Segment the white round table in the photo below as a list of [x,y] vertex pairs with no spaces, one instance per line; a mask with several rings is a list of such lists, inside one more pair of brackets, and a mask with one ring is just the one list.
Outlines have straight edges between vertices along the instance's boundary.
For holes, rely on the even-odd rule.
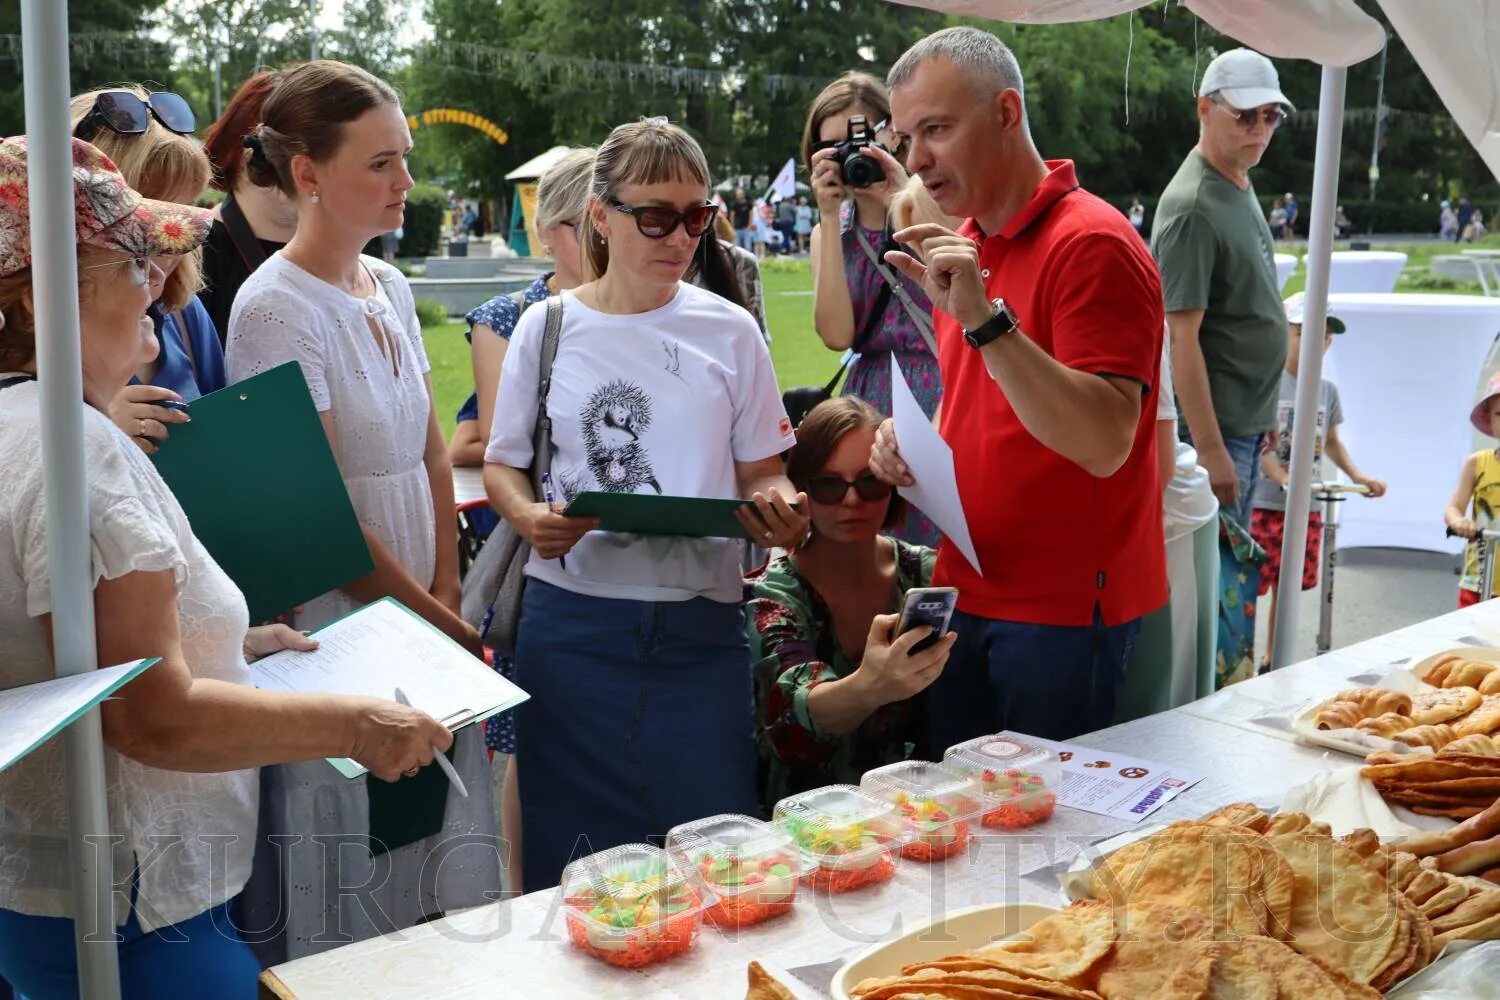
[[1274,259],[1279,289],[1284,289],[1287,282],[1296,269],[1300,259],[1296,255],[1284,253],[1274,253]]
[[1336,251],[1331,254],[1331,265],[1329,289],[1331,293],[1392,292],[1408,258],[1405,253],[1386,251]]
[[1381,499],[1353,498],[1340,505],[1338,547],[1395,547],[1457,553],[1462,542],[1445,537],[1442,513],[1476,438],[1467,418],[1485,378],[1486,359],[1500,329],[1500,299],[1458,295],[1394,293],[1350,293],[1330,295],[1330,304],[1347,325],[1348,333],[1333,338],[1334,345],[1324,362],[1324,375],[1339,389],[1344,419],[1338,433],[1361,471],[1388,483],[1389,493]]

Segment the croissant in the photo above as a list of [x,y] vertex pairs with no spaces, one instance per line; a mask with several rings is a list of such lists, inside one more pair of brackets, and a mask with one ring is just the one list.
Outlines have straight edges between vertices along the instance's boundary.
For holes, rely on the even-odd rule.
[[1388,712],[1375,717],[1363,719],[1356,724],[1356,728],[1363,732],[1389,739],[1404,731],[1413,728],[1414,724],[1410,717],[1392,712]]
[[1367,714],[1360,705],[1352,701],[1334,700],[1324,705],[1319,711],[1316,718],[1317,729],[1324,730],[1352,728],[1366,718]]
[[1482,695],[1487,695],[1500,693],[1500,668],[1490,672],[1480,683],[1478,689]]
[[1414,747],[1426,746],[1438,751],[1456,738],[1452,726],[1445,723],[1417,726],[1395,734],[1391,738],[1398,742]]
[[1439,657],[1419,672],[1419,678],[1423,681],[1434,686],[1442,687],[1449,672],[1464,659],[1457,654],[1450,653]]
[[1491,736],[1482,734],[1470,734],[1456,739],[1442,748],[1441,755],[1459,754],[1496,757],[1500,755],[1500,746]]
[[1351,702],[1359,706],[1367,719],[1391,711],[1405,716],[1410,714],[1412,701],[1411,696],[1404,693],[1378,688],[1357,688],[1340,692],[1333,697],[1332,702]]
[[1447,687],[1477,687],[1497,669],[1495,664],[1472,660],[1463,662],[1455,666],[1446,676],[1443,681],[1442,686]]

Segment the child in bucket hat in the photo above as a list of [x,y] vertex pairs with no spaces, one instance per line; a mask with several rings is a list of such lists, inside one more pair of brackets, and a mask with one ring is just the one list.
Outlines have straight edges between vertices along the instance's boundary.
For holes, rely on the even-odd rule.
[[[212,213],[204,209],[145,199],[128,186],[113,162],[93,146],[81,140],[72,139],[72,167],[75,201],[75,232],[78,245],[118,251],[141,257],[185,254],[202,244],[208,236]],[[12,137],[0,142],[0,277],[15,274],[33,264],[27,171],[28,150],[26,137]]]
[[[1473,453],[1465,460],[1457,487],[1444,512],[1444,519],[1448,533],[1468,540],[1464,553],[1463,573],[1459,584],[1458,607],[1467,607],[1494,595],[1481,593],[1483,586],[1480,567],[1485,546],[1483,532],[1495,523],[1495,511],[1500,508],[1500,451],[1491,448]],[[1470,412],[1470,422],[1479,432],[1492,437],[1500,437],[1500,372],[1489,379],[1482,398]]]

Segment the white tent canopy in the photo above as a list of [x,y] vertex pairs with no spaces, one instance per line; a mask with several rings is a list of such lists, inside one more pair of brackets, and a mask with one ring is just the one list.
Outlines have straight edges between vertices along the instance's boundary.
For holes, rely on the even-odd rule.
[[527,161],[506,174],[505,179],[509,181],[522,180],[531,180],[539,178],[568,155],[570,147],[559,145],[551,148]]

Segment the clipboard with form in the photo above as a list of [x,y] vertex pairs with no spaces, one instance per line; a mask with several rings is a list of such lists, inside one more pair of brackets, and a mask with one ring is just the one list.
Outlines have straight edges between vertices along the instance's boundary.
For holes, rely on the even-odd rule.
[[[261,689],[303,693],[343,694],[390,699],[395,688],[401,688],[414,708],[420,709],[455,732],[522,703],[530,696],[398,601],[387,596],[313,631],[320,648],[311,652],[282,651],[255,661],[249,667],[253,683]],[[363,776],[365,769],[352,760],[331,757],[328,762],[348,778]]]

